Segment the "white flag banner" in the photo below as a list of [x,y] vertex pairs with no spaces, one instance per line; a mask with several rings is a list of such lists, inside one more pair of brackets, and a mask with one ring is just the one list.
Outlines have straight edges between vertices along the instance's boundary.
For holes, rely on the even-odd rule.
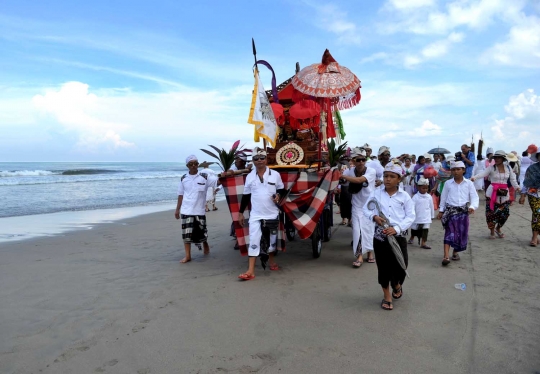
[[255,125],[255,141],[258,142],[260,137],[266,139],[273,148],[275,148],[278,134],[278,126],[271,106],[259,76],[257,68],[255,70],[254,75],[255,81],[248,123]]

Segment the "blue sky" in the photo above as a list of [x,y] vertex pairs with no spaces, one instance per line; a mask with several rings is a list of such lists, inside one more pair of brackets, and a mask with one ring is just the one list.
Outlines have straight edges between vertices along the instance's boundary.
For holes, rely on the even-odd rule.
[[[423,153],[436,145],[455,150],[463,143],[482,134],[487,145],[499,149],[523,151],[529,143],[540,144],[540,0],[465,0],[449,1],[425,0],[348,1],[335,2],[278,0],[271,2],[235,1],[96,1],[86,2],[3,0],[0,11],[0,161],[181,161],[191,152],[205,158],[199,149],[211,144],[226,148],[239,138],[252,147],[253,126],[246,123],[253,83],[251,37],[256,38],[258,57],[272,63],[279,83],[293,76],[296,61],[303,67],[319,61],[326,47],[340,64],[348,67],[362,80],[362,100],[355,108],[342,112],[349,145],[372,144],[374,148],[389,145],[393,153]],[[260,72],[266,88],[270,88],[270,73]]]

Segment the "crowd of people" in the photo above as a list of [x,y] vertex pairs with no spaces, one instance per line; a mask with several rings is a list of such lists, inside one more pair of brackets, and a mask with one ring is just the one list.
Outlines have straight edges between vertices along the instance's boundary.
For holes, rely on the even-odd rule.
[[[441,220],[444,230],[442,266],[447,266],[453,261],[460,261],[459,253],[468,249],[469,217],[479,208],[479,191],[485,194],[485,215],[490,239],[505,238],[503,227],[510,216],[510,208],[520,192],[519,204],[524,204],[527,197],[532,211],[531,225],[532,231],[531,246],[537,247],[540,228],[540,154],[536,145],[531,145],[519,156],[516,152],[488,149],[485,157],[475,155],[467,145],[461,145],[461,151],[447,157],[448,152],[421,155],[405,154],[392,158],[389,146],[380,146],[377,156],[372,155],[373,150],[369,143],[351,150],[349,155],[341,157],[339,166],[342,172],[338,188],[334,191],[342,220],[340,224],[352,227],[353,267],[358,268],[364,263],[364,255],[368,263],[376,263],[378,270],[378,281],[384,292],[380,307],[386,310],[393,310],[393,301],[402,297],[408,259],[407,245],[413,245],[416,238],[421,248],[432,249],[428,244],[429,227],[435,217]],[[263,268],[268,264],[271,271],[280,270],[273,256],[276,250],[279,202],[286,192],[280,174],[267,166],[267,155],[264,149],[254,148],[252,156],[253,167],[247,175],[237,220],[241,227],[245,225],[244,211],[250,205],[249,225],[248,270],[238,276],[243,281],[254,279],[256,259],[260,257]],[[204,254],[208,253],[205,207],[207,191],[220,185],[219,179],[213,174],[198,170],[199,165],[196,156],[192,155],[185,159],[189,172],[182,177],[178,190],[178,200],[175,217],[182,220],[182,235],[186,255],[180,262],[185,263],[191,261],[191,243],[204,246]],[[232,170],[246,166],[247,156],[239,154]]]

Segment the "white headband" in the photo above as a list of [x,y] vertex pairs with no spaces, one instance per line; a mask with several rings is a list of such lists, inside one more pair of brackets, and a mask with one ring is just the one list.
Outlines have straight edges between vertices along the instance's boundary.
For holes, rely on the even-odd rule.
[[186,159],[186,164],[187,164],[192,161],[198,161],[197,156],[193,155],[189,155]]
[[424,178],[420,178],[417,183],[418,186],[427,185],[429,186],[429,182],[428,180]]
[[267,152],[263,149],[261,148],[255,147],[253,151],[253,155],[260,155],[267,156]]
[[466,168],[464,163],[461,161],[456,161],[458,162],[454,162],[451,164],[451,168]]
[[385,166],[384,171],[392,172],[397,174],[401,177],[403,174],[403,170],[400,164],[396,163],[395,163],[391,161]]
[[385,146],[382,146],[379,148],[378,155],[380,155],[387,151],[390,152],[390,148]]

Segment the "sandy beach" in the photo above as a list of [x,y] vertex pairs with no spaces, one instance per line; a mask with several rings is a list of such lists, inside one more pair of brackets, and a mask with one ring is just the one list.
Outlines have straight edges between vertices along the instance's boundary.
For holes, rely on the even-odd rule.
[[[320,259],[312,259],[309,240],[288,243],[288,250],[277,257],[282,270],[275,272],[257,270],[257,278],[248,282],[239,282],[236,276],[246,269],[247,259],[232,249],[234,243],[228,235],[230,219],[225,202],[218,203],[219,210],[208,214],[211,254],[207,257],[194,248],[192,262],[183,266],[177,262],[183,257],[179,222],[173,218],[173,205],[170,210],[97,225],[93,228],[54,236],[0,244],[0,373],[328,373],[540,373],[540,271],[540,248],[530,248],[530,211],[528,206],[513,205],[503,239],[489,240],[484,218],[482,198],[480,210],[472,218],[469,250],[447,268],[442,268],[442,228],[439,221],[434,222],[430,231],[431,250],[420,249],[418,245],[409,246],[409,278],[404,285],[404,298],[395,302],[392,313],[379,308],[382,293],[376,281],[376,265],[366,263],[359,269],[351,268],[350,228],[335,225],[333,239],[324,245]],[[455,290],[454,283],[467,283],[466,291]]]

